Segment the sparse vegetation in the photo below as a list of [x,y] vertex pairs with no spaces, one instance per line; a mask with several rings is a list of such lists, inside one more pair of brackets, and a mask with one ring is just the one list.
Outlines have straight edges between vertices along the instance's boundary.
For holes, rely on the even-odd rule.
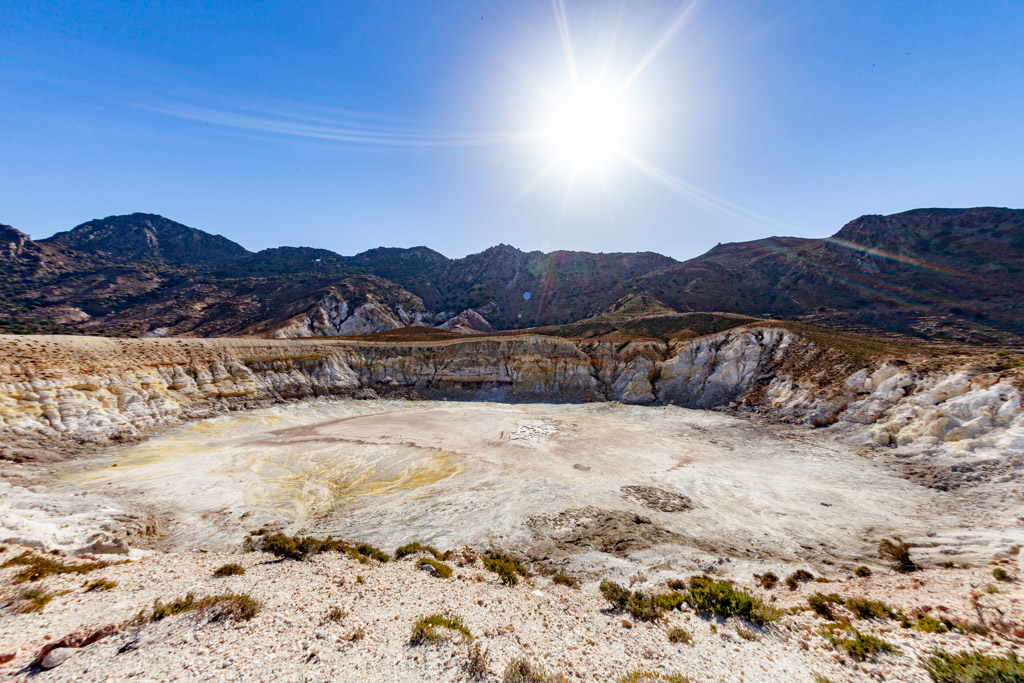
[[498,574],[503,584],[513,587],[517,585],[520,577],[526,578],[530,575],[525,568],[517,561],[503,554],[494,552],[488,552],[483,558],[484,567],[488,570]]
[[796,590],[799,584],[814,580],[813,574],[803,569],[799,569],[792,573],[786,580],[787,587],[791,590]]
[[456,632],[462,638],[467,641],[472,641],[473,637],[469,629],[458,615],[450,614],[435,613],[418,619],[412,626],[412,632],[409,643],[415,646],[448,640]]
[[453,571],[451,567],[441,562],[424,557],[419,559],[416,564],[416,567],[423,569],[429,568],[438,578],[451,578]]
[[844,601],[842,597],[836,594],[828,594],[816,593],[808,598],[808,604],[814,612],[827,619],[831,620],[835,619],[835,615],[832,606],[836,604],[842,605]]
[[692,642],[692,638],[689,632],[682,628],[675,627],[668,630],[667,635],[669,642],[676,644],[689,644]]
[[763,588],[770,590],[776,586],[780,578],[775,574],[771,572],[767,572],[763,574],[755,574],[754,577]]
[[895,646],[875,636],[862,633],[847,623],[841,623],[830,625],[818,632],[835,647],[843,651],[853,658],[859,660],[869,659],[879,654],[896,654],[901,651]]
[[20,583],[37,581],[49,576],[68,574],[85,574],[110,565],[104,562],[91,562],[67,564],[51,557],[25,552],[4,562],[0,569],[15,566],[25,567],[14,575],[14,581]]
[[488,649],[482,647],[479,642],[471,642],[467,644],[467,653],[465,669],[469,677],[477,680],[485,678],[490,672],[490,655]]
[[552,583],[559,585],[564,585],[574,589],[579,589],[579,581],[572,577],[562,574],[557,574],[552,577]]
[[229,563],[217,568],[213,573],[213,577],[223,577],[239,575],[243,575],[246,570],[240,565],[236,563]]
[[1013,577],[1002,567],[997,567],[992,570],[992,574],[995,579],[999,581],[1008,582],[1012,581]]
[[256,540],[250,539],[249,545],[252,549],[265,551],[283,559],[304,560],[313,555],[326,552],[341,552],[346,553],[359,562],[365,564],[371,559],[384,563],[390,561],[390,556],[378,548],[366,543],[351,544],[344,541],[334,539],[329,536],[325,539],[299,536],[290,536],[278,533],[274,534],[258,535]]
[[909,573],[921,569],[911,558],[909,545],[904,542],[899,536],[892,539],[883,539],[879,544],[878,551],[880,556],[889,562],[891,567],[896,571],[902,573]]
[[337,606],[332,606],[328,612],[326,617],[327,621],[335,622],[335,623],[343,621],[348,615],[348,613]]
[[24,590],[17,594],[11,604],[14,611],[18,613],[28,613],[40,611],[58,594],[45,591],[41,586]]
[[1024,680],[1024,663],[1013,653],[1003,657],[994,656],[975,651],[953,654],[939,650],[924,662],[924,668],[935,683],[1017,683]]
[[873,572],[869,567],[865,566],[858,566],[854,572],[857,577],[864,578],[872,576]]
[[846,601],[846,606],[858,619],[881,619],[896,618],[897,614],[893,609],[884,603],[863,598],[848,598]]
[[443,560],[443,554],[435,548],[431,546],[414,542],[399,547],[394,552],[394,558],[396,561],[418,552],[426,552],[431,554],[435,560]]
[[949,625],[924,613],[918,613],[912,626],[917,630],[929,633],[944,633],[950,630]]
[[686,595],[686,600],[698,611],[712,613],[722,618],[738,617],[761,626],[774,622],[778,617],[778,613],[773,609],[764,605],[761,601],[745,592],[736,588],[727,581],[719,581],[707,576],[696,576],[691,579],[689,590]]
[[618,683],[635,683],[643,681],[661,681],[667,683],[690,683],[690,679],[678,674],[667,674],[655,672],[639,671],[634,671],[622,676],[618,679]]
[[86,592],[99,591],[105,591],[110,590],[116,587],[118,583],[104,578],[100,578],[91,582],[86,582],[85,587]]
[[153,607],[148,613],[144,610],[135,618],[134,623],[138,625],[159,621],[169,617],[188,612],[201,612],[211,621],[247,621],[253,618],[260,610],[262,606],[260,602],[245,594],[228,593],[196,599],[193,593],[189,593],[183,598],[165,604],[158,600],[154,601]]
[[631,591],[613,582],[605,580],[601,582],[599,589],[603,596],[617,609],[626,611],[638,621],[654,621],[662,617],[665,612],[674,609],[678,609],[685,603],[685,595],[675,592],[659,595],[650,594],[639,591]]
[[510,660],[506,666],[501,679],[502,683],[563,683],[567,680],[561,674],[548,674],[542,666],[533,663],[524,657],[517,657]]

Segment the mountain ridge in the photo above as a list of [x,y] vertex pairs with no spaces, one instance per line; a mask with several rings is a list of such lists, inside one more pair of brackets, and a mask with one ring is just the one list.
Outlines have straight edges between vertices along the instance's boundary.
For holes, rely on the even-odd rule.
[[653,252],[524,251],[504,243],[455,260],[427,247],[378,247],[350,256],[312,247],[277,247],[253,252],[230,240],[154,214],[137,213],[94,220],[37,241],[9,226],[0,226],[0,261],[12,275],[0,288],[0,327],[10,330],[127,335],[165,334],[197,336],[282,334],[284,328],[312,334],[337,333],[344,324],[337,316],[366,315],[345,328],[371,332],[409,324],[439,326],[460,315],[476,329],[504,330],[564,325],[615,312],[618,301],[630,301],[629,316],[716,311],[744,316],[786,318],[851,331],[876,331],[928,338],[1004,344],[1024,334],[1024,210],[979,206],[967,209],[917,209],[887,216],[868,214],[852,220],[828,238],[773,237],[719,245],[685,262]]

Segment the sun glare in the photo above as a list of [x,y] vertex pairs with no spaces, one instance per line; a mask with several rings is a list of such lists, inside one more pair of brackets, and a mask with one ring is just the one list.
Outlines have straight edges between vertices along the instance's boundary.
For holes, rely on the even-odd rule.
[[629,127],[629,116],[624,104],[614,91],[598,86],[581,86],[576,87],[562,99],[556,101],[551,113],[547,137],[556,155],[579,170],[603,170],[625,145]]

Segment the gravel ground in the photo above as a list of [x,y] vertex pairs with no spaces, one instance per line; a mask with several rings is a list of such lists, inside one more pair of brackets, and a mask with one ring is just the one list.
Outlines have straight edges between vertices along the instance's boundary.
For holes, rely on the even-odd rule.
[[[611,681],[633,670],[681,674],[695,681],[814,681],[819,674],[831,681],[928,681],[920,660],[936,648],[958,651],[976,648],[1003,654],[1024,647],[1024,581],[1016,558],[1004,553],[987,566],[952,569],[929,569],[907,575],[878,572],[869,578],[835,575],[829,583],[808,582],[791,591],[783,583],[769,591],[750,581],[739,585],[786,613],[768,628],[702,616],[685,607],[654,623],[643,623],[611,610],[592,581],[577,590],[537,576],[510,588],[476,562],[454,567],[453,577],[444,580],[416,569],[415,556],[392,562],[360,564],[345,555],[329,552],[304,561],[280,560],[266,553],[181,552],[155,555],[85,574],[63,574],[29,584],[15,584],[16,567],[0,568],[0,661],[0,674],[49,680],[467,681],[467,645],[455,638],[437,644],[410,646],[411,625],[418,618],[438,611],[459,614],[490,658],[490,673],[483,680],[498,680],[509,659],[522,656],[572,680]],[[818,631],[827,621],[806,609],[808,596],[816,591],[881,600],[910,614],[919,612],[990,626],[990,635],[936,634],[901,628],[896,620],[853,620],[856,629],[883,637],[902,652],[859,663],[836,651]],[[198,598],[230,591],[248,594],[262,603],[262,610],[250,621],[210,621],[206,613],[185,613],[142,626],[124,625],[156,600],[169,601],[193,592]],[[117,631],[86,646],[67,650],[68,659],[50,670],[30,666],[41,650],[75,632],[87,634],[112,624]],[[39,612],[17,613],[11,600],[28,585],[57,595]],[[213,570],[232,561],[245,567],[244,575],[214,578]],[[693,642],[673,645],[666,636],[669,628],[684,628]],[[656,592],[668,591],[664,583],[637,577],[635,588]],[[112,589],[86,591],[85,584],[101,578],[117,583]],[[10,545],[0,555],[0,564],[27,550]],[[996,581],[991,573],[997,565],[1010,573],[1012,581]],[[332,607],[344,616],[330,618]]]

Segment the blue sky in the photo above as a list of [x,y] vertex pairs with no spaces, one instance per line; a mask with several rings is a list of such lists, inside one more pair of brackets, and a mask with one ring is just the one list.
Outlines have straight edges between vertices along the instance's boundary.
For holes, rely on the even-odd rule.
[[[417,2],[38,2],[0,5],[0,220],[39,238],[96,217],[136,211],[155,212],[257,249],[280,245],[316,246],[351,254],[376,246],[429,246],[455,258],[503,241],[527,250],[658,251],[681,259],[697,255],[716,243],[781,234],[824,236],[864,213],[889,213],[926,206],[1024,206],[1024,3],[1017,1],[958,2],[711,0],[704,2]],[[603,78],[627,110],[622,153],[593,164],[552,161],[565,147],[549,133],[551,114],[579,82]]]

